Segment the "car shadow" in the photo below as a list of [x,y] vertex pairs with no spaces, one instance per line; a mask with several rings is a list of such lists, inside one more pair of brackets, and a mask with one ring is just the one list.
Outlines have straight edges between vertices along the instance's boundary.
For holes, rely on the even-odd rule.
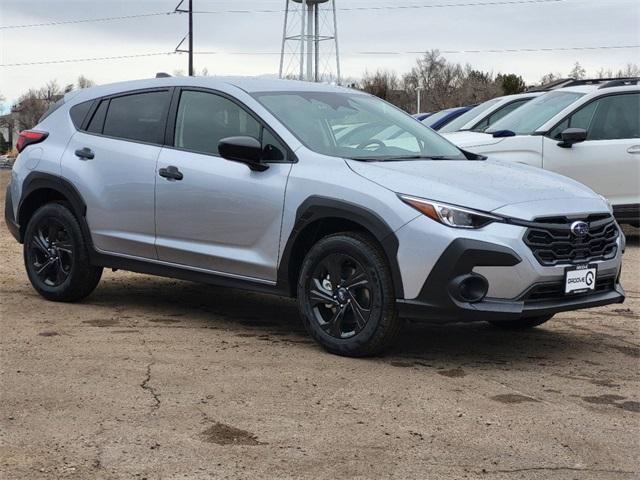
[[[245,337],[266,336],[295,343],[308,344],[308,348],[320,349],[307,334],[299,318],[295,300],[232,289],[144,276],[127,276],[127,280],[120,280],[115,277],[103,281],[95,292],[85,302],[115,311],[113,319],[107,326],[125,327],[128,319],[141,315],[147,323],[136,322],[135,329],[148,327],[224,329]],[[541,361],[564,361],[568,358],[582,358],[593,360],[601,351],[604,362],[608,342],[595,332],[570,327],[560,318],[544,326],[526,332],[511,332],[498,329],[487,323],[434,324],[406,322],[399,339],[386,355],[372,361],[390,362],[396,366],[439,365],[443,363],[465,365],[537,364]]]

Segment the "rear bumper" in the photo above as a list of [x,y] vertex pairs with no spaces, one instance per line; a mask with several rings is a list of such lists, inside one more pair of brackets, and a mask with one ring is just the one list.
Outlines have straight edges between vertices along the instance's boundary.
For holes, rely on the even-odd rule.
[[[522,262],[520,256],[507,247],[469,239],[458,239],[451,243],[430,273],[417,298],[409,300],[405,299],[396,300],[399,316],[409,319],[447,322],[452,321],[461,321],[465,322],[495,320],[501,321],[556,314],[560,312],[597,307],[610,304],[621,303],[625,300],[625,293],[617,278],[610,276],[607,284],[592,293],[573,295],[554,294],[548,298],[539,298],[532,299],[526,293],[515,299],[485,298],[481,301],[472,303],[459,300],[452,291],[453,282],[462,275],[471,273],[477,266],[493,266],[514,267]],[[533,284],[527,292],[532,292],[537,285]]]
[[21,243],[20,228],[14,217],[14,212],[12,200],[11,189],[10,183],[6,188],[5,203],[5,222],[9,231],[15,239]]

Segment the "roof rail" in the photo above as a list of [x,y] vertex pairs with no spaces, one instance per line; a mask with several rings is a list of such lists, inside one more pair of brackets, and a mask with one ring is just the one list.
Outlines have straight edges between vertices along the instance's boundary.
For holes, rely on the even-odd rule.
[[613,78],[598,78],[576,79],[571,78],[559,79],[544,85],[528,89],[527,92],[540,92],[554,90],[567,87],[586,85],[598,85],[603,84],[598,88],[607,88],[615,86],[619,86],[636,84],[639,79],[638,77],[615,77]]
[[623,86],[633,85],[637,85],[640,78],[636,77],[635,78],[631,78],[617,79],[608,81],[599,87],[600,89]]

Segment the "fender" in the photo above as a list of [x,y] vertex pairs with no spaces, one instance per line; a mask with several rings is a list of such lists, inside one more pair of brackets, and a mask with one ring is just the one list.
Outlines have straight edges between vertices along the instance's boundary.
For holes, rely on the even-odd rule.
[[51,174],[39,172],[33,172],[28,174],[23,183],[23,187],[17,210],[17,220],[20,226],[20,242],[22,242],[26,225],[22,220],[23,218],[25,202],[33,192],[42,189],[49,189],[57,192],[66,198],[70,204],[73,212],[78,220],[82,229],[86,239],[91,242],[91,235],[86,220],[86,215],[87,207],[81,195],[72,183],[58,176]]
[[295,295],[295,285],[291,285],[289,278],[289,270],[293,263],[301,259],[293,259],[292,254],[296,241],[307,226],[315,222],[326,218],[347,220],[356,223],[371,233],[381,245],[389,263],[395,290],[396,298],[404,298],[402,279],[397,260],[397,255],[399,244],[397,237],[389,225],[375,212],[365,207],[347,201],[319,196],[310,196],[297,208],[295,224],[285,246],[278,270],[278,284],[282,289]]

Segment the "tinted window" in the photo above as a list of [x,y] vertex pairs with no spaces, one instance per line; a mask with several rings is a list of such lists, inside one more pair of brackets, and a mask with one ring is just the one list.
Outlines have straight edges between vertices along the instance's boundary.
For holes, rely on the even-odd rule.
[[182,91],[177,113],[174,146],[199,152],[218,155],[218,142],[226,137],[239,136],[250,136],[260,140],[261,126],[253,117],[235,103],[219,95],[204,92],[192,91]]
[[163,142],[165,120],[169,97],[168,91],[160,91],[128,95],[111,99],[104,124],[103,133],[105,135],[132,140],[159,144]]
[[587,140],[606,140],[621,139],[640,138],[640,94],[628,94],[626,95],[616,95],[603,98],[597,101],[597,105],[588,133]]
[[70,110],[70,116],[73,123],[76,129],[80,129],[85,118],[91,108],[93,101],[89,101],[73,106]]
[[482,132],[490,126],[499,120],[523,105],[532,98],[526,98],[524,99],[515,101],[503,106],[488,116],[475,126],[472,130]]
[[263,151],[263,160],[268,161],[282,161],[286,160],[286,149],[279,140],[266,129],[263,129],[262,145]]
[[589,131],[591,124],[598,102],[594,101],[581,108],[563,121],[550,132],[550,137],[557,139],[561,139],[561,133],[568,128],[580,128]]
[[109,100],[102,100],[99,105],[92,117],[87,127],[87,131],[93,133],[102,133],[102,131],[109,103]]

